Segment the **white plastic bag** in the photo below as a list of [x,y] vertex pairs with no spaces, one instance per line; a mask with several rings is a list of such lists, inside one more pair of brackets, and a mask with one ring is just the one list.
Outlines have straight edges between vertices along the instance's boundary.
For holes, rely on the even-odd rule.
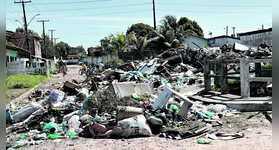
[[148,136],[152,135],[152,134],[151,130],[149,126],[146,122],[146,118],[142,115],[138,115],[138,116],[131,118],[126,119],[119,121],[118,120],[118,125],[122,128],[123,132],[118,136],[127,137],[144,136]]

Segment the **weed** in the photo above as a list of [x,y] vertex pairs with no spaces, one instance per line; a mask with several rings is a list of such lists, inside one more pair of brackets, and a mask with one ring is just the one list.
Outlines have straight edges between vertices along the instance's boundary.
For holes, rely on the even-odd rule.
[[41,83],[48,81],[48,77],[40,75],[36,75],[20,74],[15,74],[17,75],[12,75],[7,77],[6,81],[6,85],[8,89],[12,89],[27,88],[32,88]]

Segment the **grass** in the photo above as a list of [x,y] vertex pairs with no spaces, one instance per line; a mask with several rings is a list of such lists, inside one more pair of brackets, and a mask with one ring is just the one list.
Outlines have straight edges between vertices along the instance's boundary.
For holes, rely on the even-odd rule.
[[52,73],[59,71],[58,70],[57,66],[55,65],[52,69]]
[[6,81],[6,85],[8,89],[17,89],[28,88],[32,88],[41,83],[48,81],[48,77],[41,75],[36,75],[20,74],[15,74],[17,75],[12,75],[7,77]]

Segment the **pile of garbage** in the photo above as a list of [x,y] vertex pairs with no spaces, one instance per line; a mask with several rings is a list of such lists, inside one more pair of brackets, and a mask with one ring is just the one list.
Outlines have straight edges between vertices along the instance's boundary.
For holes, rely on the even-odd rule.
[[[221,126],[222,122],[218,120],[224,116],[236,115],[240,113],[223,105],[206,105],[198,102],[194,102],[187,98],[181,90],[192,86],[203,85],[203,79],[202,66],[201,59],[205,56],[198,53],[190,58],[196,58],[191,60],[184,60],[183,54],[173,48],[150,60],[146,60],[142,62],[131,62],[113,69],[107,69],[102,72],[93,74],[84,81],[80,82],[74,80],[65,82],[63,86],[57,89],[51,89],[48,91],[36,91],[29,97],[30,103],[20,108],[16,108],[11,102],[10,107],[6,109],[6,116],[7,126],[6,130],[7,138],[7,149],[14,149],[26,146],[38,144],[47,139],[53,140],[74,139],[81,137],[90,138],[118,138],[147,137],[153,135],[157,135],[164,138],[183,139],[192,137],[211,132],[214,126]],[[227,134],[219,133],[215,135],[209,133],[207,138],[216,139],[231,139],[244,137],[244,133]],[[188,125],[198,120],[201,122],[197,125]],[[200,143],[208,143],[208,141],[200,141]],[[189,64],[194,60],[196,63]]]

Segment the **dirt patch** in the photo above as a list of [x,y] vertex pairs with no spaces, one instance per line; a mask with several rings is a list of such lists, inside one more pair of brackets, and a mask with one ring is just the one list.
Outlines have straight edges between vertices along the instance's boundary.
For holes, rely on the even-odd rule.
[[166,149],[179,150],[184,150],[188,149],[193,150],[202,150],[206,149],[219,150],[252,150],[272,150],[272,124],[267,121],[264,116],[258,115],[252,118],[247,120],[246,117],[252,113],[245,113],[236,119],[229,117],[225,117],[222,119],[224,122],[223,126],[217,132],[234,133],[240,130],[245,134],[244,138],[232,140],[225,141],[221,140],[213,140],[211,145],[201,145],[197,144],[198,137],[194,137],[189,139],[181,140],[174,140],[170,139],[162,138],[156,136],[145,138],[121,139],[91,139],[81,138],[74,140],[62,140],[61,142],[49,141],[45,141],[39,145],[34,146],[23,149],[34,150],[39,150],[43,149],[48,150],[62,150],[66,149],[85,150],[97,149],[104,150],[145,150],[162,150]]
[[6,91],[6,104],[18,97],[20,96],[31,89],[32,88],[25,88],[21,89],[10,89]]

